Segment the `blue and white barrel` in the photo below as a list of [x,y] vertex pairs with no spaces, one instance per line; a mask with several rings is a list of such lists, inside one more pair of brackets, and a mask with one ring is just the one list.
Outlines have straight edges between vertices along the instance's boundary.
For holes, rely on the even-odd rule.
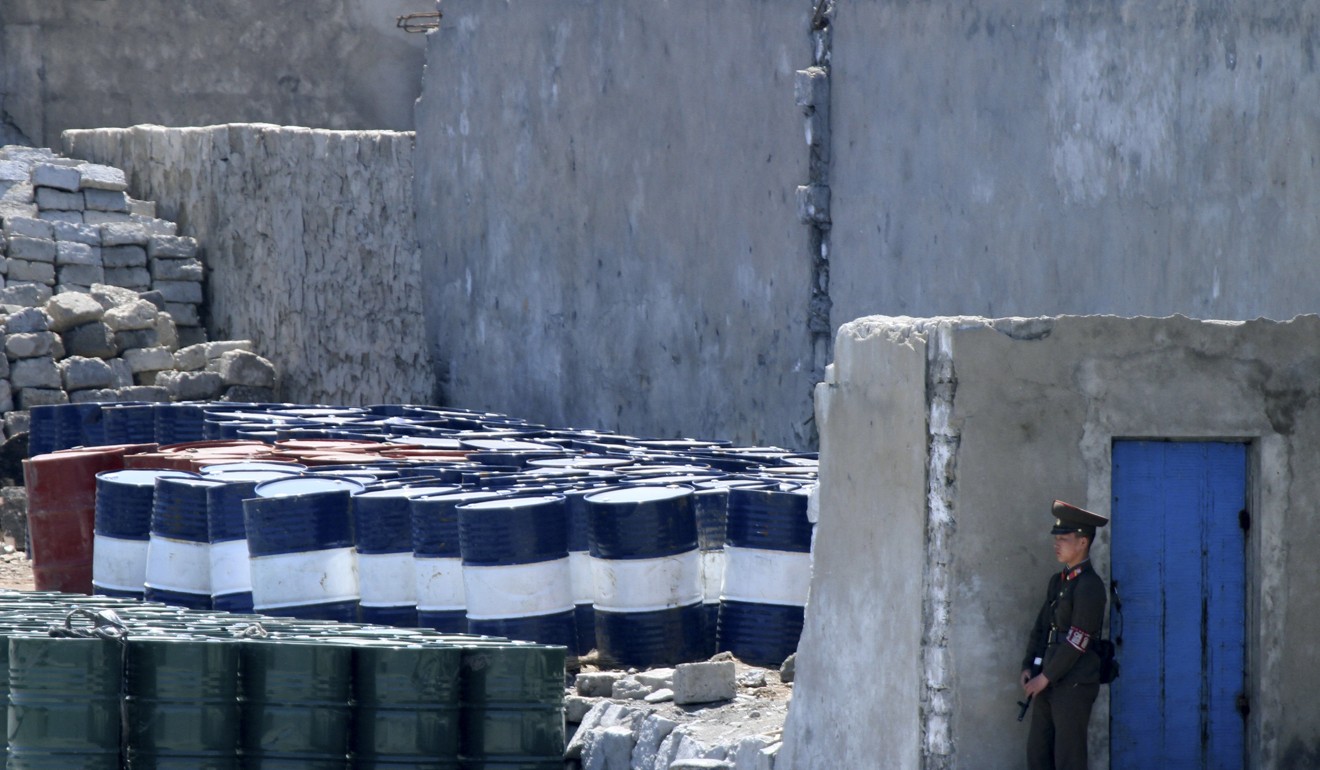
[[244,500],[255,497],[255,486],[262,482],[295,476],[291,471],[257,470],[216,470],[202,477],[221,483],[208,489],[208,537],[210,541],[210,572],[213,609],[233,613],[253,613],[252,582],[243,504]]
[[150,403],[123,403],[103,406],[102,412],[106,444],[139,444],[155,442],[155,405]]
[[778,666],[796,649],[801,632],[812,572],[812,526],[807,513],[809,490],[796,485],[781,484],[771,489],[735,488],[729,490],[725,564],[717,643],[719,650],[731,652],[742,661],[759,666]]
[[98,473],[96,483],[97,494],[94,521],[92,591],[102,595],[143,598],[156,482],[157,478],[198,478],[195,474],[179,471],[157,470],[119,470]]
[[254,611],[272,615],[351,622],[357,619],[359,592],[350,495],[362,491],[362,485],[348,479],[320,477],[295,477],[262,482],[255,487],[256,497],[243,501],[252,582]]
[[360,617],[362,622],[403,627],[417,626],[417,600],[410,501],[423,495],[458,491],[456,487],[403,486],[369,490],[352,497],[360,598]]
[[725,547],[729,490],[733,488],[762,488],[770,485],[763,480],[742,478],[730,476],[696,482],[695,510],[699,548],[702,562],[702,577],[703,609],[706,621],[706,642],[712,655],[717,648],[716,636],[722,587],[725,569]]
[[458,505],[460,546],[469,632],[575,648],[574,612],[567,542],[567,509],[563,495],[541,495],[528,497],[506,497]]
[[504,497],[505,493],[489,491],[463,491],[429,495],[412,499],[410,503],[414,574],[418,626],[446,633],[468,633],[468,624],[457,506]]
[[211,565],[211,550],[208,526],[208,490],[222,483],[201,478],[156,478],[145,577],[144,599],[192,609],[212,610]]
[[568,552],[570,567],[570,576],[574,606],[576,647],[571,650],[581,656],[596,648],[595,585],[587,532],[589,511],[585,496],[599,492],[600,488],[567,489],[564,493],[568,510]]
[[696,660],[705,657],[700,558],[697,541],[694,488],[686,486],[642,486],[621,486],[585,496],[588,507],[588,541],[594,575],[597,649],[602,658],[625,666],[652,667]]

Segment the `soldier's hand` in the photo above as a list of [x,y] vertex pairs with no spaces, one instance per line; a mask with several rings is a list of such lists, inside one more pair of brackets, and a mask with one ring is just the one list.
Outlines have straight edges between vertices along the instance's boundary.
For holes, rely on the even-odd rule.
[[1020,680],[1020,686],[1024,688],[1024,690],[1031,677],[1031,673],[1029,669],[1023,669],[1021,673]]
[[1043,673],[1036,676],[1026,683],[1024,689],[1025,693],[1029,696],[1035,696],[1045,689],[1050,684],[1048,679]]

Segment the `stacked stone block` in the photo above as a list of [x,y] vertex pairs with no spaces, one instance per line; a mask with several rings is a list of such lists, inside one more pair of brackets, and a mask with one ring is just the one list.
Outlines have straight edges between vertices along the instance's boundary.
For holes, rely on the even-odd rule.
[[155,217],[155,203],[132,200],[127,194],[127,176],[117,168],[58,157],[48,150],[8,146],[0,149],[0,333],[0,409],[8,437],[27,430],[27,410],[36,405],[85,402],[215,400],[276,400],[278,376],[271,362],[253,353],[250,341],[207,342],[203,324],[204,270],[196,240],[178,235],[175,224]]

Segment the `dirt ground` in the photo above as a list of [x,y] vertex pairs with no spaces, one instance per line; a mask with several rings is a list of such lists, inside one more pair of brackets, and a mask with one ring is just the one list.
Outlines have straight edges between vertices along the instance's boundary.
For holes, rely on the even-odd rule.
[[31,563],[24,552],[15,550],[7,545],[0,549],[0,590],[19,590],[28,591],[35,590],[33,574]]

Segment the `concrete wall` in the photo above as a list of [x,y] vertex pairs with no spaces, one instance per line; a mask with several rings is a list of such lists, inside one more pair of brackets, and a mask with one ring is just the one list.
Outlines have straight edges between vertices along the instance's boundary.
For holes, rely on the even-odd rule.
[[421,281],[412,202],[413,134],[392,132],[343,132],[259,125],[232,125],[190,129],[167,129],[156,126],[67,132],[64,153],[125,169],[133,197],[158,201],[158,215],[178,222],[180,234],[195,237],[201,245],[207,274],[208,330],[213,339],[252,339],[257,352],[275,361],[282,371],[284,396],[293,401],[344,404],[391,402],[430,403],[434,393],[434,378],[423,334]]
[[[840,766],[831,752],[863,750],[894,759],[887,767],[1011,767],[1022,761],[1027,726],[1012,722],[1021,647],[1053,563],[1048,533],[1050,501],[1058,496],[1106,513],[1110,506],[1110,449],[1113,438],[1243,439],[1251,442],[1253,525],[1248,542],[1248,745],[1252,767],[1312,768],[1320,751],[1314,728],[1320,715],[1313,693],[1320,684],[1320,655],[1310,640],[1320,628],[1320,576],[1309,565],[1310,546],[1320,541],[1320,480],[1306,470],[1320,449],[1320,355],[1315,345],[1320,318],[1306,315],[1291,322],[1212,323],[1181,319],[1074,317],[989,322],[982,319],[864,319],[841,328],[832,376],[821,388],[822,485],[816,556],[816,569],[798,665],[800,674],[783,749],[797,770]],[[1107,696],[1103,691],[1091,726],[1093,767],[1108,767]],[[1102,577],[1109,574],[1109,533],[1102,529],[1093,555]],[[885,686],[843,686],[863,678]],[[892,722],[902,728],[895,736],[883,733]],[[929,449],[913,433],[927,431]],[[922,593],[918,612],[909,593]]]
[[424,38],[395,29],[398,15],[435,9],[435,2],[413,0],[6,0],[0,4],[0,107],[8,140],[57,147],[62,130],[119,126],[148,123],[189,127],[234,122],[264,122],[338,129],[412,129],[412,104],[420,92]]
[[813,278],[808,229],[797,218],[794,187],[807,181],[807,153],[793,91],[793,72],[810,63],[809,3],[787,0],[716,3],[681,0],[622,4],[559,0],[528,4],[459,0],[445,3],[446,29],[429,36],[427,74],[418,111],[417,203],[430,337],[447,401],[518,414],[552,424],[596,427],[649,436],[694,435],[800,447],[812,444],[810,393],[817,379],[807,318]]
[[1018,2],[1014,0],[941,0],[919,3],[884,0],[851,0],[836,6],[832,77],[832,294],[835,324],[872,313],[895,315],[1182,314],[1205,318],[1287,318],[1319,308],[1320,263],[1311,258],[1320,234],[1320,151],[1320,90],[1316,46],[1320,3],[1273,0],[1245,3]]

